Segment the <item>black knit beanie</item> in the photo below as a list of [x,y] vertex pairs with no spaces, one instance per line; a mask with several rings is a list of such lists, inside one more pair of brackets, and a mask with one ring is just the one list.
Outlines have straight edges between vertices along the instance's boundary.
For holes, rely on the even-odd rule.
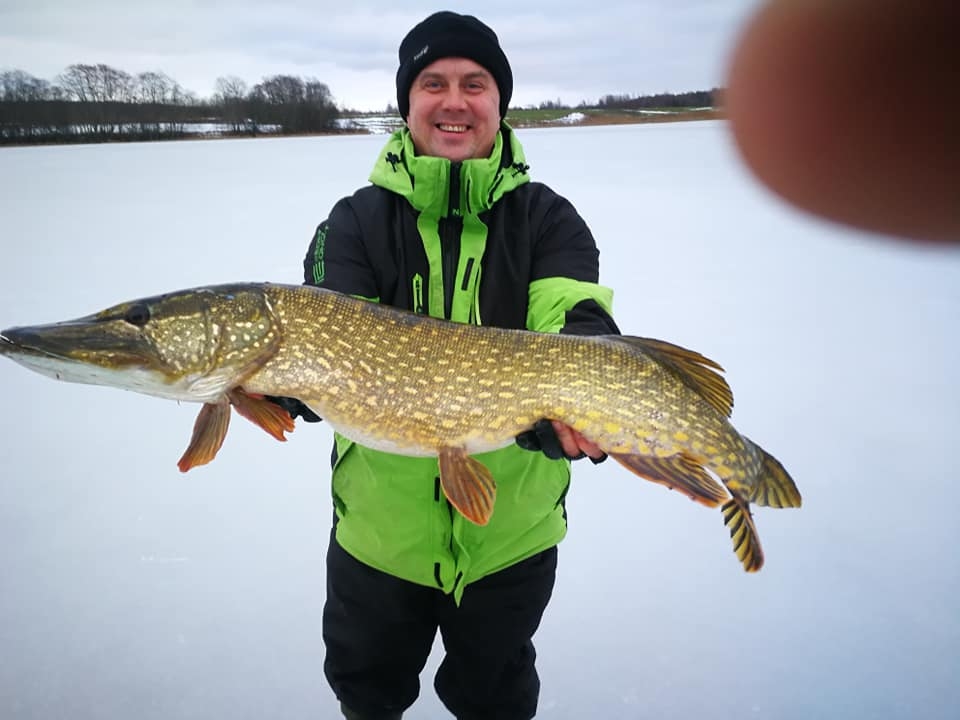
[[401,116],[405,119],[409,113],[409,91],[416,77],[424,68],[439,59],[447,57],[463,57],[474,61],[490,72],[496,82],[500,96],[500,118],[505,116],[512,96],[513,80],[510,65],[493,30],[475,17],[447,11],[442,11],[431,15],[414,27],[401,42],[399,49],[399,67],[396,78],[398,107]]

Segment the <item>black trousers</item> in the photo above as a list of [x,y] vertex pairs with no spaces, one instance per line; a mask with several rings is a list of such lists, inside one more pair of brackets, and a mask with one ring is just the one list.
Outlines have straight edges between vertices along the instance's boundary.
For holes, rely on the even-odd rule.
[[556,546],[467,586],[459,607],[441,590],[414,584],[376,570],[351,557],[331,536],[327,559],[327,596],[323,616],[323,633],[326,646],[325,675],[342,705],[358,717],[380,720],[396,719],[417,699],[420,687],[419,679],[439,628],[446,653],[435,677],[435,689],[443,704],[460,720],[528,720],[535,716],[540,685],[535,666],[536,655],[532,640],[553,590],[557,561]]

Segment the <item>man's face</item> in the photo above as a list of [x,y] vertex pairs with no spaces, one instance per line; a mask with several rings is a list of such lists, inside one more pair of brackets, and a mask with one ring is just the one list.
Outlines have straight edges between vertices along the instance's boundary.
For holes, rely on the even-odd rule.
[[499,91],[492,75],[476,62],[463,58],[441,58],[423,69],[415,79],[410,90],[407,123],[418,154],[441,157],[454,161],[489,156],[499,127]]

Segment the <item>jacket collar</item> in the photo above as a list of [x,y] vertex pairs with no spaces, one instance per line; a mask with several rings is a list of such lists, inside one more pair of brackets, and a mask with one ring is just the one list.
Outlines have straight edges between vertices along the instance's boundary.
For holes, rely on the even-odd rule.
[[449,190],[451,183],[451,171],[459,170],[460,196],[458,206],[463,214],[478,214],[488,209],[506,193],[529,181],[528,169],[522,147],[511,127],[503,121],[490,156],[454,163],[444,158],[416,155],[409,129],[405,127],[393,133],[383,149],[369,178],[372,183],[405,197],[412,206],[421,212],[431,210],[441,216],[445,215],[449,202]]

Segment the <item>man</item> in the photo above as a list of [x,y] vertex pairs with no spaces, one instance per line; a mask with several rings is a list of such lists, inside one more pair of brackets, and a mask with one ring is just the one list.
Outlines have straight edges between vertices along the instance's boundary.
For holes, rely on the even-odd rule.
[[[569,428],[545,420],[513,446],[481,456],[500,486],[493,518],[484,528],[472,524],[450,508],[440,489],[436,458],[411,458],[382,453],[336,437],[333,477],[335,524],[327,559],[327,599],[324,612],[325,672],[347,718],[398,719],[419,695],[419,677],[439,628],[447,652],[434,681],[438,696],[457,718],[528,719],[535,715],[539,688],[532,639],[555,584],[557,544],[567,531],[564,500],[570,477],[569,458],[588,456],[599,462],[604,453]],[[396,99],[407,126],[391,137],[376,163],[369,186],[338,202],[316,232],[305,259],[305,282],[453,321],[555,332],[606,334],[618,332],[610,314],[612,293],[598,284],[598,250],[588,229],[571,204],[542,184],[531,182],[522,146],[503,119],[512,93],[512,71],[494,32],[474,17],[440,11],[414,27],[400,44]]]

